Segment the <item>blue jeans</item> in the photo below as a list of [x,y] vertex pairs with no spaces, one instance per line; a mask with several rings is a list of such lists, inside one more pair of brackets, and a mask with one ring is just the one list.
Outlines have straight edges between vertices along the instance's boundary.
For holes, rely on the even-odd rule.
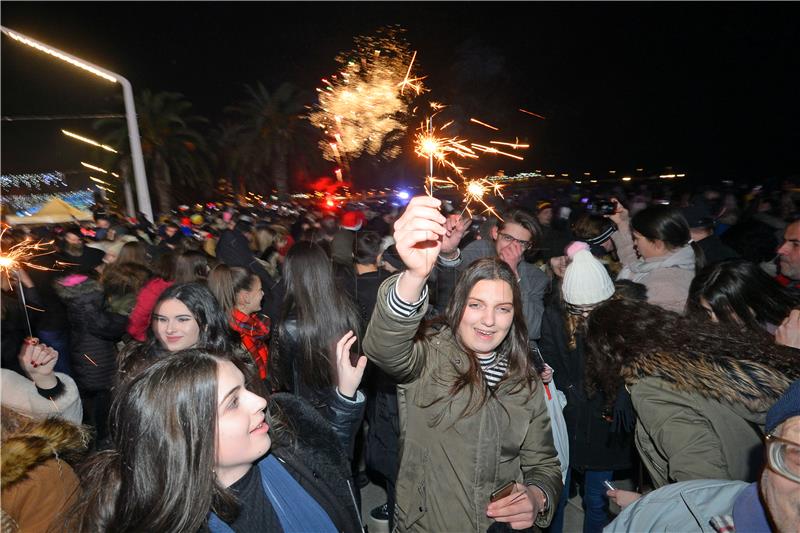
[[48,331],[38,330],[37,335],[40,342],[54,349],[58,352],[58,359],[54,368],[55,372],[60,372],[71,376],[70,357],[70,352],[69,333],[64,331]]
[[584,494],[583,499],[584,516],[583,533],[601,533],[608,521],[608,514],[607,510],[608,504],[606,493],[608,489],[604,486],[603,481],[613,479],[613,471],[599,471],[585,470]]
[[571,478],[571,469],[568,469],[564,487],[560,496],[558,504],[550,524],[544,531],[548,533],[562,533],[563,531],[565,509],[569,496],[569,489]]

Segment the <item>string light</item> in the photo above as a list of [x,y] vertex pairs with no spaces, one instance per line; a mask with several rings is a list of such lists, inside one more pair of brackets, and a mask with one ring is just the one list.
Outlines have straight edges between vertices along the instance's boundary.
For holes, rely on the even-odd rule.
[[94,205],[94,195],[90,188],[84,190],[70,191],[58,193],[17,195],[3,195],[0,199],[0,203],[4,204],[14,211],[18,212],[23,215],[31,215],[38,211],[45,203],[54,198],[59,198],[79,209],[87,209]]
[[81,165],[92,170],[95,170],[106,174],[110,173],[106,170],[101,168],[84,162],[80,162]]
[[24,187],[40,189],[42,185],[49,186],[66,186],[64,179],[64,174],[60,172],[49,172],[45,173],[8,174],[3,174],[0,178],[0,184],[3,187]]

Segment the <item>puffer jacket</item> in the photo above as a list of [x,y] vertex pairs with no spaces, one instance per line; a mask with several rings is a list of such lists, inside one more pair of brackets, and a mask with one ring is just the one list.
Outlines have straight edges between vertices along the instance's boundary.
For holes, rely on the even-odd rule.
[[72,275],[58,280],[55,285],[57,293],[67,306],[71,328],[70,341],[71,369],[80,391],[98,391],[107,390],[112,387],[117,371],[117,353],[116,344],[124,335],[128,322],[128,317],[110,312],[106,303],[102,287],[95,279]]
[[763,459],[762,434],[767,411],[793,380],[800,377],[800,367],[788,375],[766,364],[726,357],[691,359],[663,353],[656,357],[639,357],[623,364],[623,373],[637,416],[635,439],[637,448],[656,488],[673,482],[700,479],[756,480]]
[[691,282],[695,275],[695,255],[691,246],[687,245],[682,247],[667,255],[639,260],[634,249],[629,224],[625,223],[618,226],[618,231],[614,232],[611,237],[616,247],[623,268],[617,278],[619,280],[629,280],[644,284],[647,288],[647,302],[680,313],[684,312]]
[[[400,416],[401,450],[400,468],[396,488],[396,523],[400,531],[432,531],[485,532],[489,528],[504,530],[504,526],[485,516],[491,493],[510,480],[539,485],[549,500],[549,511],[536,519],[536,526],[544,527],[550,522],[562,488],[561,473],[554,445],[542,385],[538,381],[532,395],[525,390],[512,392],[513,384],[501,382],[485,405],[474,414],[464,417],[459,416],[469,404],[470,391],[464,390],[451,397],[450,388],[459,373],[467,371],[469,361],[447,327],[427,337],[415,340],[416,333],[427,308],[427,301],[416,315],[408,318],[396,315],[387,305],[388,292],[394,289],[398,276],[392,276],[381,285],[376,304],[363,344],[366,355],[388,374],[398,381],[398,404]],[[434,404],[440,397],[449,399]]]
[[66,460],[78,459],[88,446],[89,438],[87,433],[79,426],[58,418],[51,418],[43,421],[29,420],[4,438],[0,450],[2,478],[2,499],[3,531],[37,532],[64,531],[64,514],[70,507],[79,493],[79,480]]

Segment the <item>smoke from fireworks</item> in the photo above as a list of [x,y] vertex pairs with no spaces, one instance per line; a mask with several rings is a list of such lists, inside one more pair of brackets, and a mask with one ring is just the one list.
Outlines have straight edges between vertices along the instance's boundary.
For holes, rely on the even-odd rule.
[[339,55],[336,59],[340,66],[340,72],[322,80],[325,86],[317,89],[319,100],[309,114],[309,121],[325,133],[326,139],[319,144],[324,158],[347,168],[349,160],[357,158],[364,153],[389,160],[398,156],[402,149],[397,143],[404,136],[411,100],[423,91],[422,78],[413,74],[415,55],[402,37],[403,29],[395,26],[381,29],[371,36],[360,36],[355,38],[355,47],[351,52]]

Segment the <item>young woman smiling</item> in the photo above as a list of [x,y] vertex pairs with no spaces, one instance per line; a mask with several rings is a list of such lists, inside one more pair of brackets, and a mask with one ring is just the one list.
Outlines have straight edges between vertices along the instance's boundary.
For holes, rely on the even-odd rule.
[[[458,280],[440,328],[429,328],[421,338],[416,333],[426,312],[428,293],[426,282],[442,247],[456,247],[460,232],[439,212],[440,200],[428,197],[415,197],[395,225],[396,248],[407,269],[401,274],[387,279],[380,288],[375,309],[364,340],[364,350],[368,357],[398,382],[402,451],[397,485],[396,524],[400,531],[485,531],[498,521],[517,529],[548,525],[562,488],[561,477],[542,388],[528,356],[528,340],[517,277],[507,263],[497,258],[480,259],[467,268]],[[490,503],[491,493],[509,481],[515,482],[511,494]]]
[[[66,530],[86,532],[91,531],[249,532],[266,531],[336,533],[362,530],[354,499],[354,490],[348,479],[349,466],[328,424],[306,402],[286,394],[275,394],[267,401],[247,388],[247,373],[230,358],[200,350],[189,350],[168,355],[121,384],[112,406],[111,425],[113,448],[95,455],[81,471],[83,495]],[[348,358],[343,344],[338,355]]]

